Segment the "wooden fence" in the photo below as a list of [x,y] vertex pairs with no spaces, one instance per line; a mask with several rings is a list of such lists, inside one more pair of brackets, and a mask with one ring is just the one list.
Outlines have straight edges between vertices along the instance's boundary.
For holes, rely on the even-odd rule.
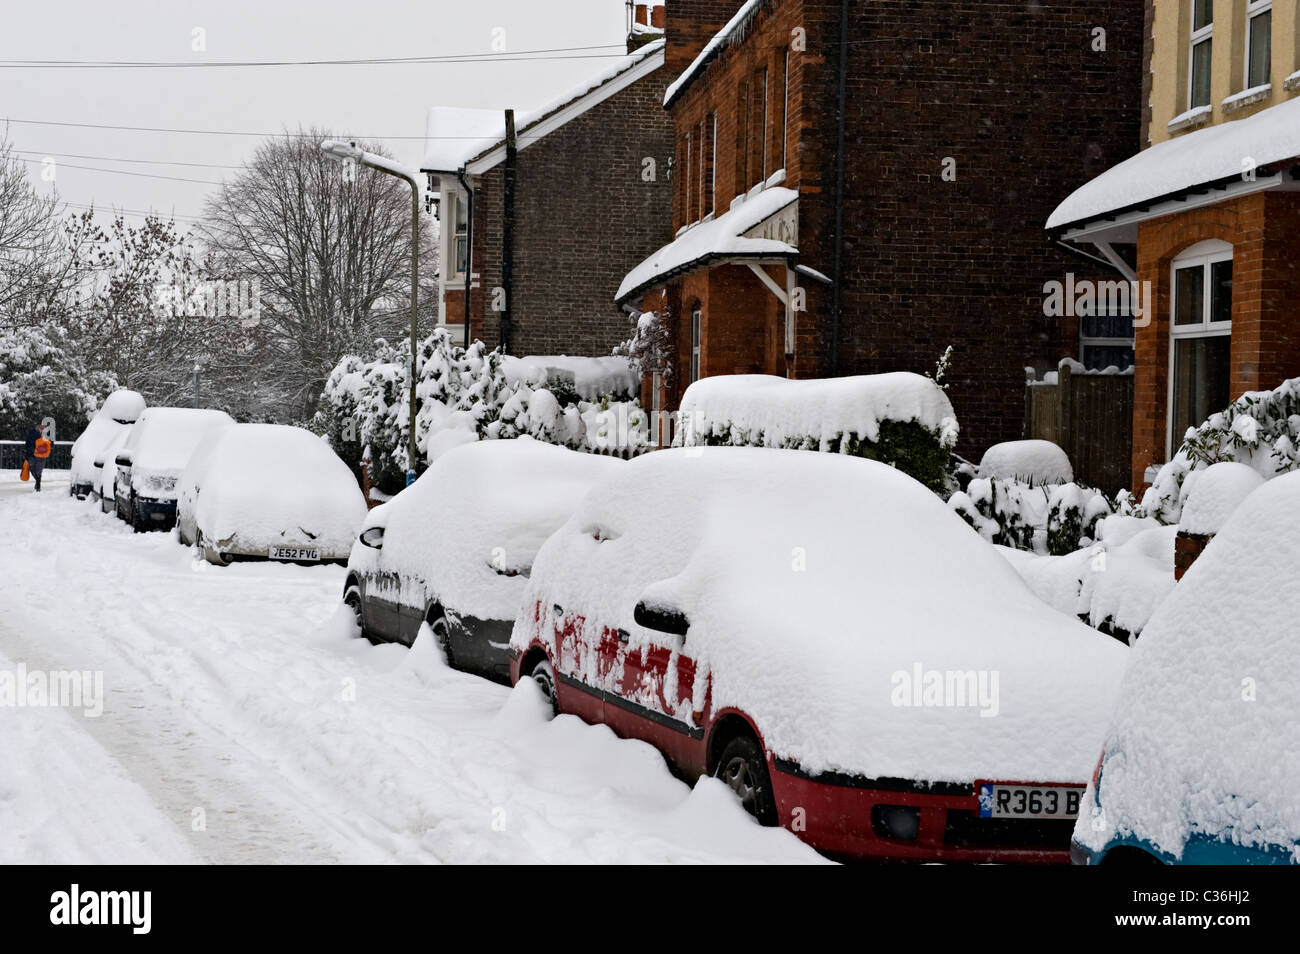
[[1065,450],[1072,464],[1076,481],[1113,494],[1131,483],[1131,465],[1133,390],[1133,374],[1073,373],[1068,365],[1059,368],[1057,384],[1032,383],[1027,386],[1025,437],[1052,441]]

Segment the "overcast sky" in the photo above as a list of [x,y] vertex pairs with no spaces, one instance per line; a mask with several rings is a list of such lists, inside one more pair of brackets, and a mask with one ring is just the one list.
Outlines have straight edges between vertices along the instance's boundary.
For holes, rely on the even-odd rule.
[[[573,50],[530,62],[503,62],[214,68],[74,69],[0,68],[0,119],[265,134],[287,127],[326,125],[349,135],[381,139],[397,158],[418,166],[428,105],[529,109],[544,104],[612,61],[607,58],[576,58],[619,54],[626,33],[624,0],[207,0],[47,0],[41,3],[0,0],[0,63],[27,60],[212,63],[221,61],[343,59],[493,54],[493,37],[504,42],[506,55],[562,48]],[[77,169],[76,165],[190,179],[217,180],[234,170],[179,163],[239,166],[259,141],[259,136],[133,131],[10,122],[7,137],[29,165],[33,181],[41,185],[41,160],[48,155],[57,161],[55,184],[67,202],[175,213],[179,221],[199,214],[211,185]],[[207,51],[193,50],[195,28],[202,29]],[[175,165],[151,165],[111,160],[164,160]]]

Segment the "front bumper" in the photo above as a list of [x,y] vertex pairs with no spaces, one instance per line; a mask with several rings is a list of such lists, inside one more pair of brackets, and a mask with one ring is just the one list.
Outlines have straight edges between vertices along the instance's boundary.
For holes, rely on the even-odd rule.
[[778,760],[772,765],[772,781],[781,823],[822,853],[838,858],[897,861],[1068,864],[1074,819],[1016,820],[981,818],[975,785],[956,783],[921,783],[899,779],[867,779],[833,775],[809,776],[792,763]]

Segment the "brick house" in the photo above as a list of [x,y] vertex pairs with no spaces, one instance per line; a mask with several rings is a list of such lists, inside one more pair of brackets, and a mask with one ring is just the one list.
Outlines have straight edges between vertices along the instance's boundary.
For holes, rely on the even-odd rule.
[[1149,292],[1153,308],[1137,323],[1131,472],[1135,490],[1149,484],[1152,471],[1176,452],[1184,432],[1250,390],[1269,389],[1300,373],[1300,197],[1300,44],[1296,4],[1261,0],[1148,0],[1145,96],[1151,107],[1143,119],[1143,151],[1071,193],[1047,221],[1052,235],[1108,253],[1135,247],[1127,277]]
[[666,69],[673,80],[665,99],[676,139],[670,241],[623,278],[618,301],[666,314],[676,345],[669,386],[646,400],[674,408],[691,379],[712,374],[759,372],[802,378],[903,370],[930,372],[947,345],[954,345],[950,394],[962,425],[961,452],[974,456],[993,442],[1021,437],[1027,367],[1054,368],[1061,357],[1085,357],[1078,320],[1045,317],[1044,284],[1067,276],[1109,278],[1112,266],[1046,240],[1039,227],[1060,194],[1131,154],[1138,146],[1142,8],[1140,0],[1083,5],[1056,0],[1033,3],[800,0],[667,0]]
[[[547,107],[515,116],[515,144],[509,148],[505,111],[435,107],[429,111],[426,154],[420,170],[428,174],[430,192],[438,196],[442,269],[439,292],[439,325],[451,329],[454,340],[480,339],[514,354],[606,355],[629,335],[629,317],[610,298],[623,274],[661,241],[659,226],[669,216],[668,193],[654,181],[671,154],[671,124],[661,107],[665,84],[662,4],[651,0],[637,0],[627,39],[629,53]],[[473,247],[468,330],[464,326],[467,271]]]

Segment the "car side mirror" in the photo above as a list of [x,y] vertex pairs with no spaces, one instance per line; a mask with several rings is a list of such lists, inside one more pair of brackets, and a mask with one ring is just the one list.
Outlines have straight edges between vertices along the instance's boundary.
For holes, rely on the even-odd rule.
[[637,624],[646,628],[674,635],[685,637],[690,625],[687,615],[679,609],[658,604],[649,604],[643,599],[634,608],[634,619]]
[[359,538],[360,542],[365,546],[376,549],[381,549],[384,533],[384,527],[372,527],[362,532]]
[[122,466],[131,466],[132,461],[130,453],[119,453],[115,459],[116,464]]

